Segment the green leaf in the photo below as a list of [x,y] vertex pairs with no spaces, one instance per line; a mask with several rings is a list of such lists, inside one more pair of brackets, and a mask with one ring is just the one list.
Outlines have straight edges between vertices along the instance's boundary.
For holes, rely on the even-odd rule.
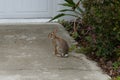
[[49,22],[50,22],[61,17],[66,16],[64,15],[66,14],[62,13],[60,14],[59,14],[52,18]]
[[120,32],[118,32],[118,34],[116,36],[119,41],[120,41]]
[[117,76],[115,80],[120,80],[120,76]]
[[83,11],[78,5],[77,10],[81,12],[79,13],[83,13]]
[[75,5],[76,4],[72,1],[74,0],[65,0],[67,3]]
[[86,36],[85,39],[90,42],[92,41],[92,38],[90,36]]
[[72,37],[76,39],[78,36],[79,38],[79,36],[78,32],[74,32],[72,36],[74,36]]
[[81,19],[81,17],[76,15],[70,14],[64,14],[67,16],[73,16],[73,17]]
[[62,3],[64,4],[59,4],[66,7],[74,7],[74,5],[66,3]]
[[114,69],[115,69],[115,70],[119,68],[120,64],[120,62],[116,62],[118,61],[115,62],[112,64]]
[[71,14],[66,14],[62,13],[60,14],[59,14],[52,18],[49,22],[50,22],[61,17],[66,16],[71,16],[79,18],[81,17]]
[[61,17],[66,16],[72,16],[77,18],[81,18],[80,17],[72,14],[66,14],[62,13],[60,14],[59,14],[52,18],[49,22],[50,22]]
[[80,4],[81,0],[79,0],[74,6],[73,8],[75,12],[76,10],[76,9],[81,13],[83,13],[83,11],[80,7]]
[[59,11],[59,12],[63,12],[72,11],[74,11],[69,9],[64,9]]
[[78,15],[82,15],[78,12],[70,9],[65,9],[58,11],[61,12],[72,12]]

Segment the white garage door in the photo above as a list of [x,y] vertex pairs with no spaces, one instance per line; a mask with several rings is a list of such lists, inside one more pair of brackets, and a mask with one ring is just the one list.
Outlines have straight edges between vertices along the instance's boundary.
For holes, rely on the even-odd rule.
[[48,18],[52,16],[53,14],[53,0],[0,0],[0,18]]

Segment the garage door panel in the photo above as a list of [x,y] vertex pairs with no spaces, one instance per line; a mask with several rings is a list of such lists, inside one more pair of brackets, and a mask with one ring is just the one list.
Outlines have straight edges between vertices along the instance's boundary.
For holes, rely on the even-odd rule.
[[2,13],[6,12],[6,8],[7,10],[6,5],[6,1],[4,0],[0,0],[0,13]]
[[48,4],[49,2],[49,0],[29,0],[29,3],[28,0],[19,0],[20,3],[18,3],[19,5],[17,11],[22,12],[47,12],[50,5]]
[[53,13],[53,0],[0,0],[0,18],[34,18],[39,17],[37,18],[42,17],[47,17],[45,18],[50,17],[51,17],[51,16]]

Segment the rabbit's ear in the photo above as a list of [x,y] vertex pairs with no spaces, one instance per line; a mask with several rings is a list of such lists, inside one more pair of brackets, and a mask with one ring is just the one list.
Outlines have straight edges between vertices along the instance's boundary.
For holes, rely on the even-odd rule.
[[48,37],[49,39],[51,34],[49,32]]
[[58,28],[55,28],[54,31],[55,34],[58,30]]

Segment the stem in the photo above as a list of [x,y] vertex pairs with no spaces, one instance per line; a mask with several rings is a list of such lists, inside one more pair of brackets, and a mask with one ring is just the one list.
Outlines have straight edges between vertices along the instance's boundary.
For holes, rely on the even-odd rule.
[[76,25],[76,21],[77,19],[74,20],[74,24],[73,28],[74,32],[77,32]]

